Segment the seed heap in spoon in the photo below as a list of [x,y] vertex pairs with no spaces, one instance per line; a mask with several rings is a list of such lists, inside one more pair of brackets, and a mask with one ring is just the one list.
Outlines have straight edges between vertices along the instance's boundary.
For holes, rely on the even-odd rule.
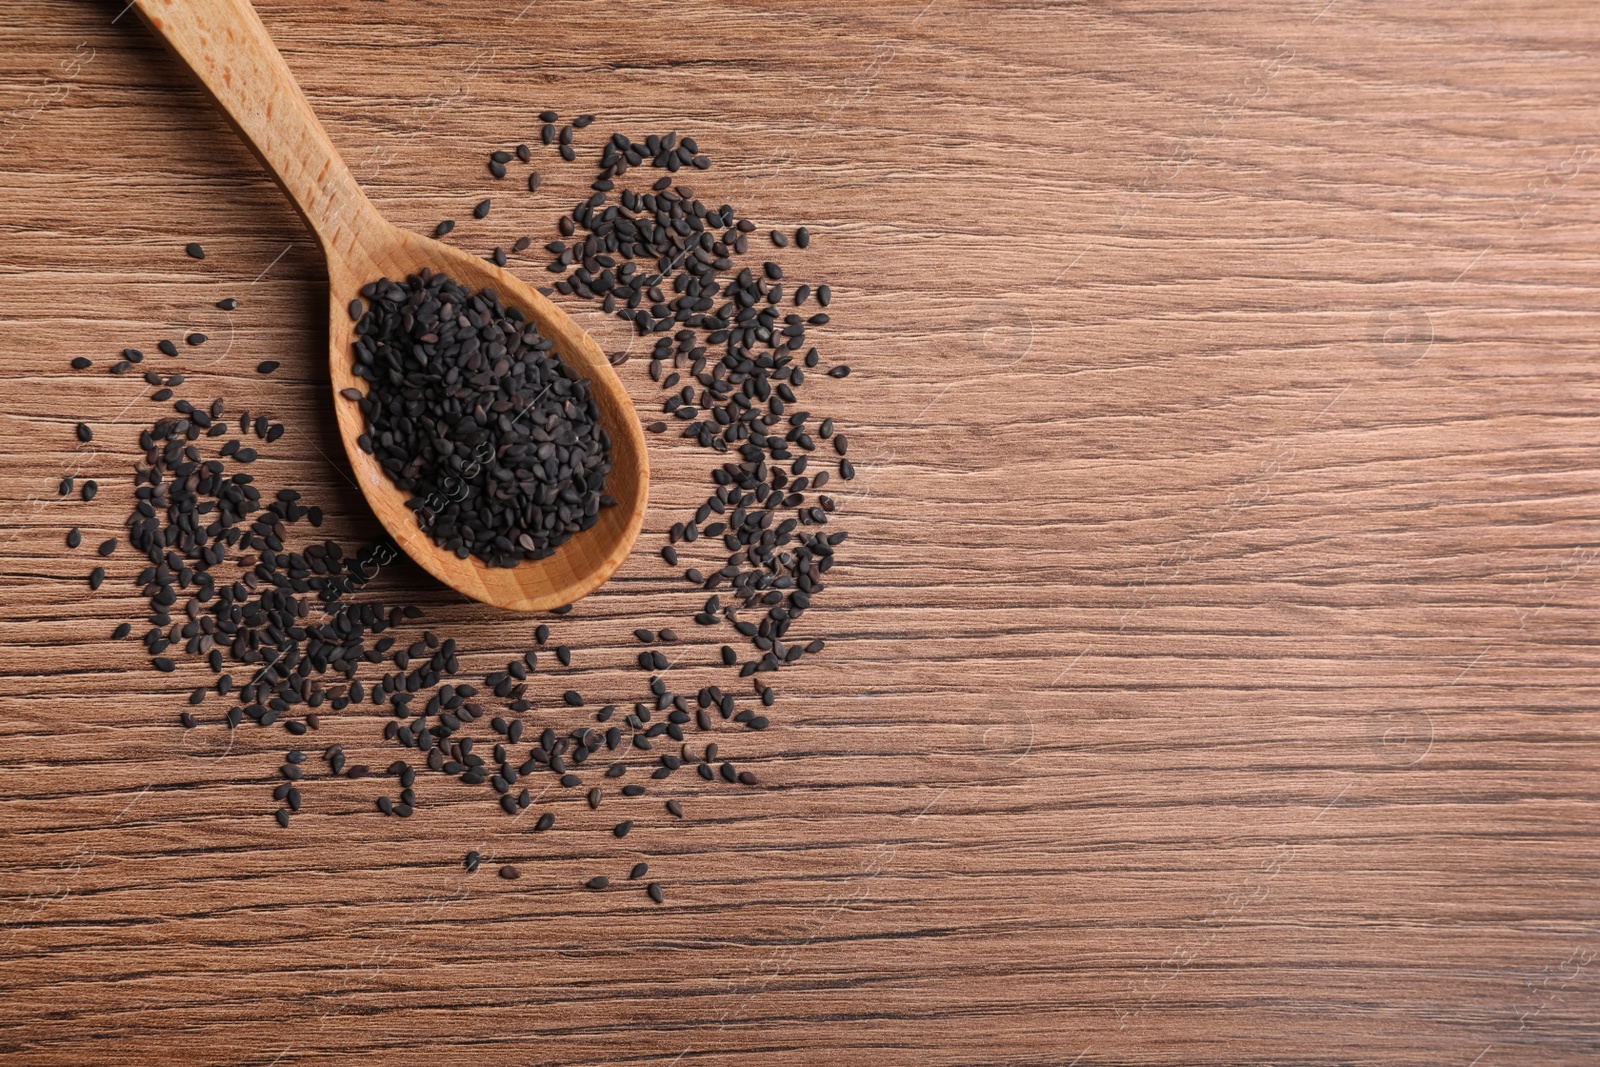
[[369,383],[368,393],[346,388],[343,395],[359,405],[367,425],[359,446],[374,455],[395,485],[413,494],[407,503],[433,542],[463,559],[473,555],[492,567],[513,567],[524,560],[544,558],[575,534],[596,524],[601,508],[617,502],[603,491],[612,447],[586,380],[576,377],[519,309],[506,307],[492,289],[473,294],[447,276],[426,270],[399,283],[386,278],[367,284],[350,311],[357,318],[354,373]]

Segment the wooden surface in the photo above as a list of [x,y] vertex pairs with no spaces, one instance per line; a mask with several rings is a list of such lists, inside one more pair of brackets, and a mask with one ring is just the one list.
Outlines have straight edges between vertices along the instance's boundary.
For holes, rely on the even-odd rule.
[[[1426,1064],[1593,1064],[1600,1049],[1600,912],[1597,908],[1597,403],[1600,15],[1583,2],[974,5],[963,2],[820,6],[264,2],[260,12],[356,174],[387,217],[420,231],[494,193],[505,207],[453,239],[477,254],[528,231],[542,243],[589,176],[557,165],[539,195],[493,187],[482,166],[488,148],[534,137],[539,108],[601,116],[590,132],[690,132],[717,162],[697,183],[768,225],[813,227],[804,270],[837,293],[822,347],[856,373],[815,382],[810,405],[839,419],[861,472],[840,508],[852,538],[806,626],[832,644],[781,679],[773,729],[722,738],[767,784],[689,800],[683,823],[648,817],[633,834],[670,896],[581,892],[578,879],[630,856],[573,802],[572,831],[529,843],[477,799],[429,806],[405,824],[371,814],[365,793],[325,794],[284,833],[267,816],[281,736],[176,726],[191,677],[153,675],[135,643],[104,640],[115,622],[142,615],[123,557],[94,597],[61,535],[77,522],[91,544],[121,520],[132,439],[155,411],[130,380],[67,372],[66,361],[203,327],[221,339],[185,360],[194,394],[274,413],[293,427],[256,467],[262,479],[314,491],[351,545],[376,530],[342,471],[324,375],[322,263],[299,219],[197,89],[121,5],[0,0],[4,414],[0,845],[0,1051],[15,1064]],[[586,692],[636,689],[631,627],[673,625],[686,633],[685,676],[713,681],[715,648],[687,620],[702,598],[666,573],[652,551],[705,493],[706,455],[671,438],[651,440],[655,483],[642,541],[614,581],[555,624]],[[383,595],[414,598],[483,670],[528,646],[528,628],[395,566]],[[524,862],[515,885],[456,867],[468,843]],[[53,483],[77,469],[116,487],[91,505],[57,502]],[[581,304],[572,311],[606,348],[625,339]],[[641,406],[657,395],[635,358],[623,378]],[[333,720],[320,739],[365,743],[362,722]],[[90,448],[72,440],[80,416],[103,428]],[[239,297],[230,332],[211,302]]]

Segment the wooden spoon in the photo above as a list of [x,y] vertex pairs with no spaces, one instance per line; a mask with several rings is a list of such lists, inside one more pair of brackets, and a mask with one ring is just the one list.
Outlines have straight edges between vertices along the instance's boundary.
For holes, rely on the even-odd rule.
[[[631,400],[595,342],[566,315],[530,286],[484,260],[389,224],[367,199],[329,139],[248,0],[134,0],[141,16],[188,67],[276,180],[315,233],[326,256],[329,279],[329,357],[335,409],[346,451],[364,495],[393,540],[434,577],[470,597],[510,610],[542,610],[569,604],[601,585],[625,559],[641,527],[649,487],[645,442]],[[408,497],[356,443],[365,426],[356,404],[337,395],[350,386],[365,392],[365,383],[353,375],[353,329],[347,306],[365,283],[384,277],[399,280],[426,267],[448,275],[469,289],[494,288],[508,306],[519,308],[554,344],[556,352],[577,375],[588,379],[611,443],[612,468],[604,486],[619,504],[601,509],[598,524],[574,536],[549,556],[510,568],[489,568],[474,557],[464,560],[436,546],[404,503]]]

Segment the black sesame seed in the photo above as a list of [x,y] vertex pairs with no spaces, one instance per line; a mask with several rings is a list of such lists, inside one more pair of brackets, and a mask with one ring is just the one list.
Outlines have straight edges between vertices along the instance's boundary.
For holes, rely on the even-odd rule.
[[656,882],[652,882],[647,885],[646,890],[650,898],[656,903],[660,904],[664,902],[664,892],[660,883]]
[[489,214],[491,206],[491,200],[487,198],[475,205],[473,212],[474,217],[478,219],[483,219]]
[[79,422],[76,427],[76,436],[80,442],[87,442],[92,441],[93,437],[92,429],[85,423]]
[[520,872],[514,865],[507,865],[501,866],[498,873],[501,878],[508,880],[515,880],[520,878]]
[[71,528],[66,536],[66,544],[68,548],[75,549],[81,544],[81,530],[77,527]]
[[257,372],[264,375],[274,373],[281,365],[279,361],[271,360],[265,360],[258,363],[256,368]]
[[589,879],[585,884],[588,889],[597,891],[606,889],[609,885],[609,879],[605,876],[601,875]]
[[192,258],[199,260],[203,260],[206,256],[204,249],[198,242],[191,242],[185,246],[186,253]]

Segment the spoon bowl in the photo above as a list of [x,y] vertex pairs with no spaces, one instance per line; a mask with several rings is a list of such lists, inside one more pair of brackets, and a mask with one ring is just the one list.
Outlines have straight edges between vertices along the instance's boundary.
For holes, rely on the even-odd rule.
[[[540,293],[490,262],[378,220],[356,256],[330,260],[329,364],[340,431],[358,485],[395,543],[435,578],[475,599],[512,610],[543,610],[571,603],[603,583],[627,556],[642,523],[648,488],[646,447],[632,403],[594,340]],[[489,567],[474,555],[464,559],[436,545],[404,503],[414,495],[394,485],[374,458],[355,443],[366,427],[357,405],[338,394],[347,387],[366,392],[366,382],[353,374],[355,327],[346,307],[364,285],[381,277],[400,280],[425,268],[447,275],[469,290],[494,289],[507,306],[519,308],[554,345],[563,362],[580,377],[588,380],[611,444],[611,468],[604,487],[619,503],[601,508],[596,525],[577,533],[545,558],[525,561],[513,568]]]
[[[535,289],[490,262],[388,223],[368,200],[332,145],[248,0],[134,0],[141,17],[195,75],[315,232],[327,260],[329,283],[329,368],[340,435],[360,489],[393,541],[431,575],[467,596],[508,610],[544,610],[571,603],[597,588],[616,570],[630,550],[642,523],[648,491],[648,466],[643,436],[631,399],[597,345],[574,321]],[[425,268],[450,277],[469,290],[494,289],[506,306],[519,309],[554,345],[555,352],[576,376],[587,379],[612,447],[605,489],[618,503],[601,509],[595,526],[579,532],[548,556],[509,568],[489,567],[473,556],[463,559],[436,545],[404,503],[412,495],[396,486],[356,441],[366,428],[358,406],[338,394],[349,387],[366,393],[366,383],[353,374],[354,324],[347,308],[363,286],[384,276],[399,282]]]

